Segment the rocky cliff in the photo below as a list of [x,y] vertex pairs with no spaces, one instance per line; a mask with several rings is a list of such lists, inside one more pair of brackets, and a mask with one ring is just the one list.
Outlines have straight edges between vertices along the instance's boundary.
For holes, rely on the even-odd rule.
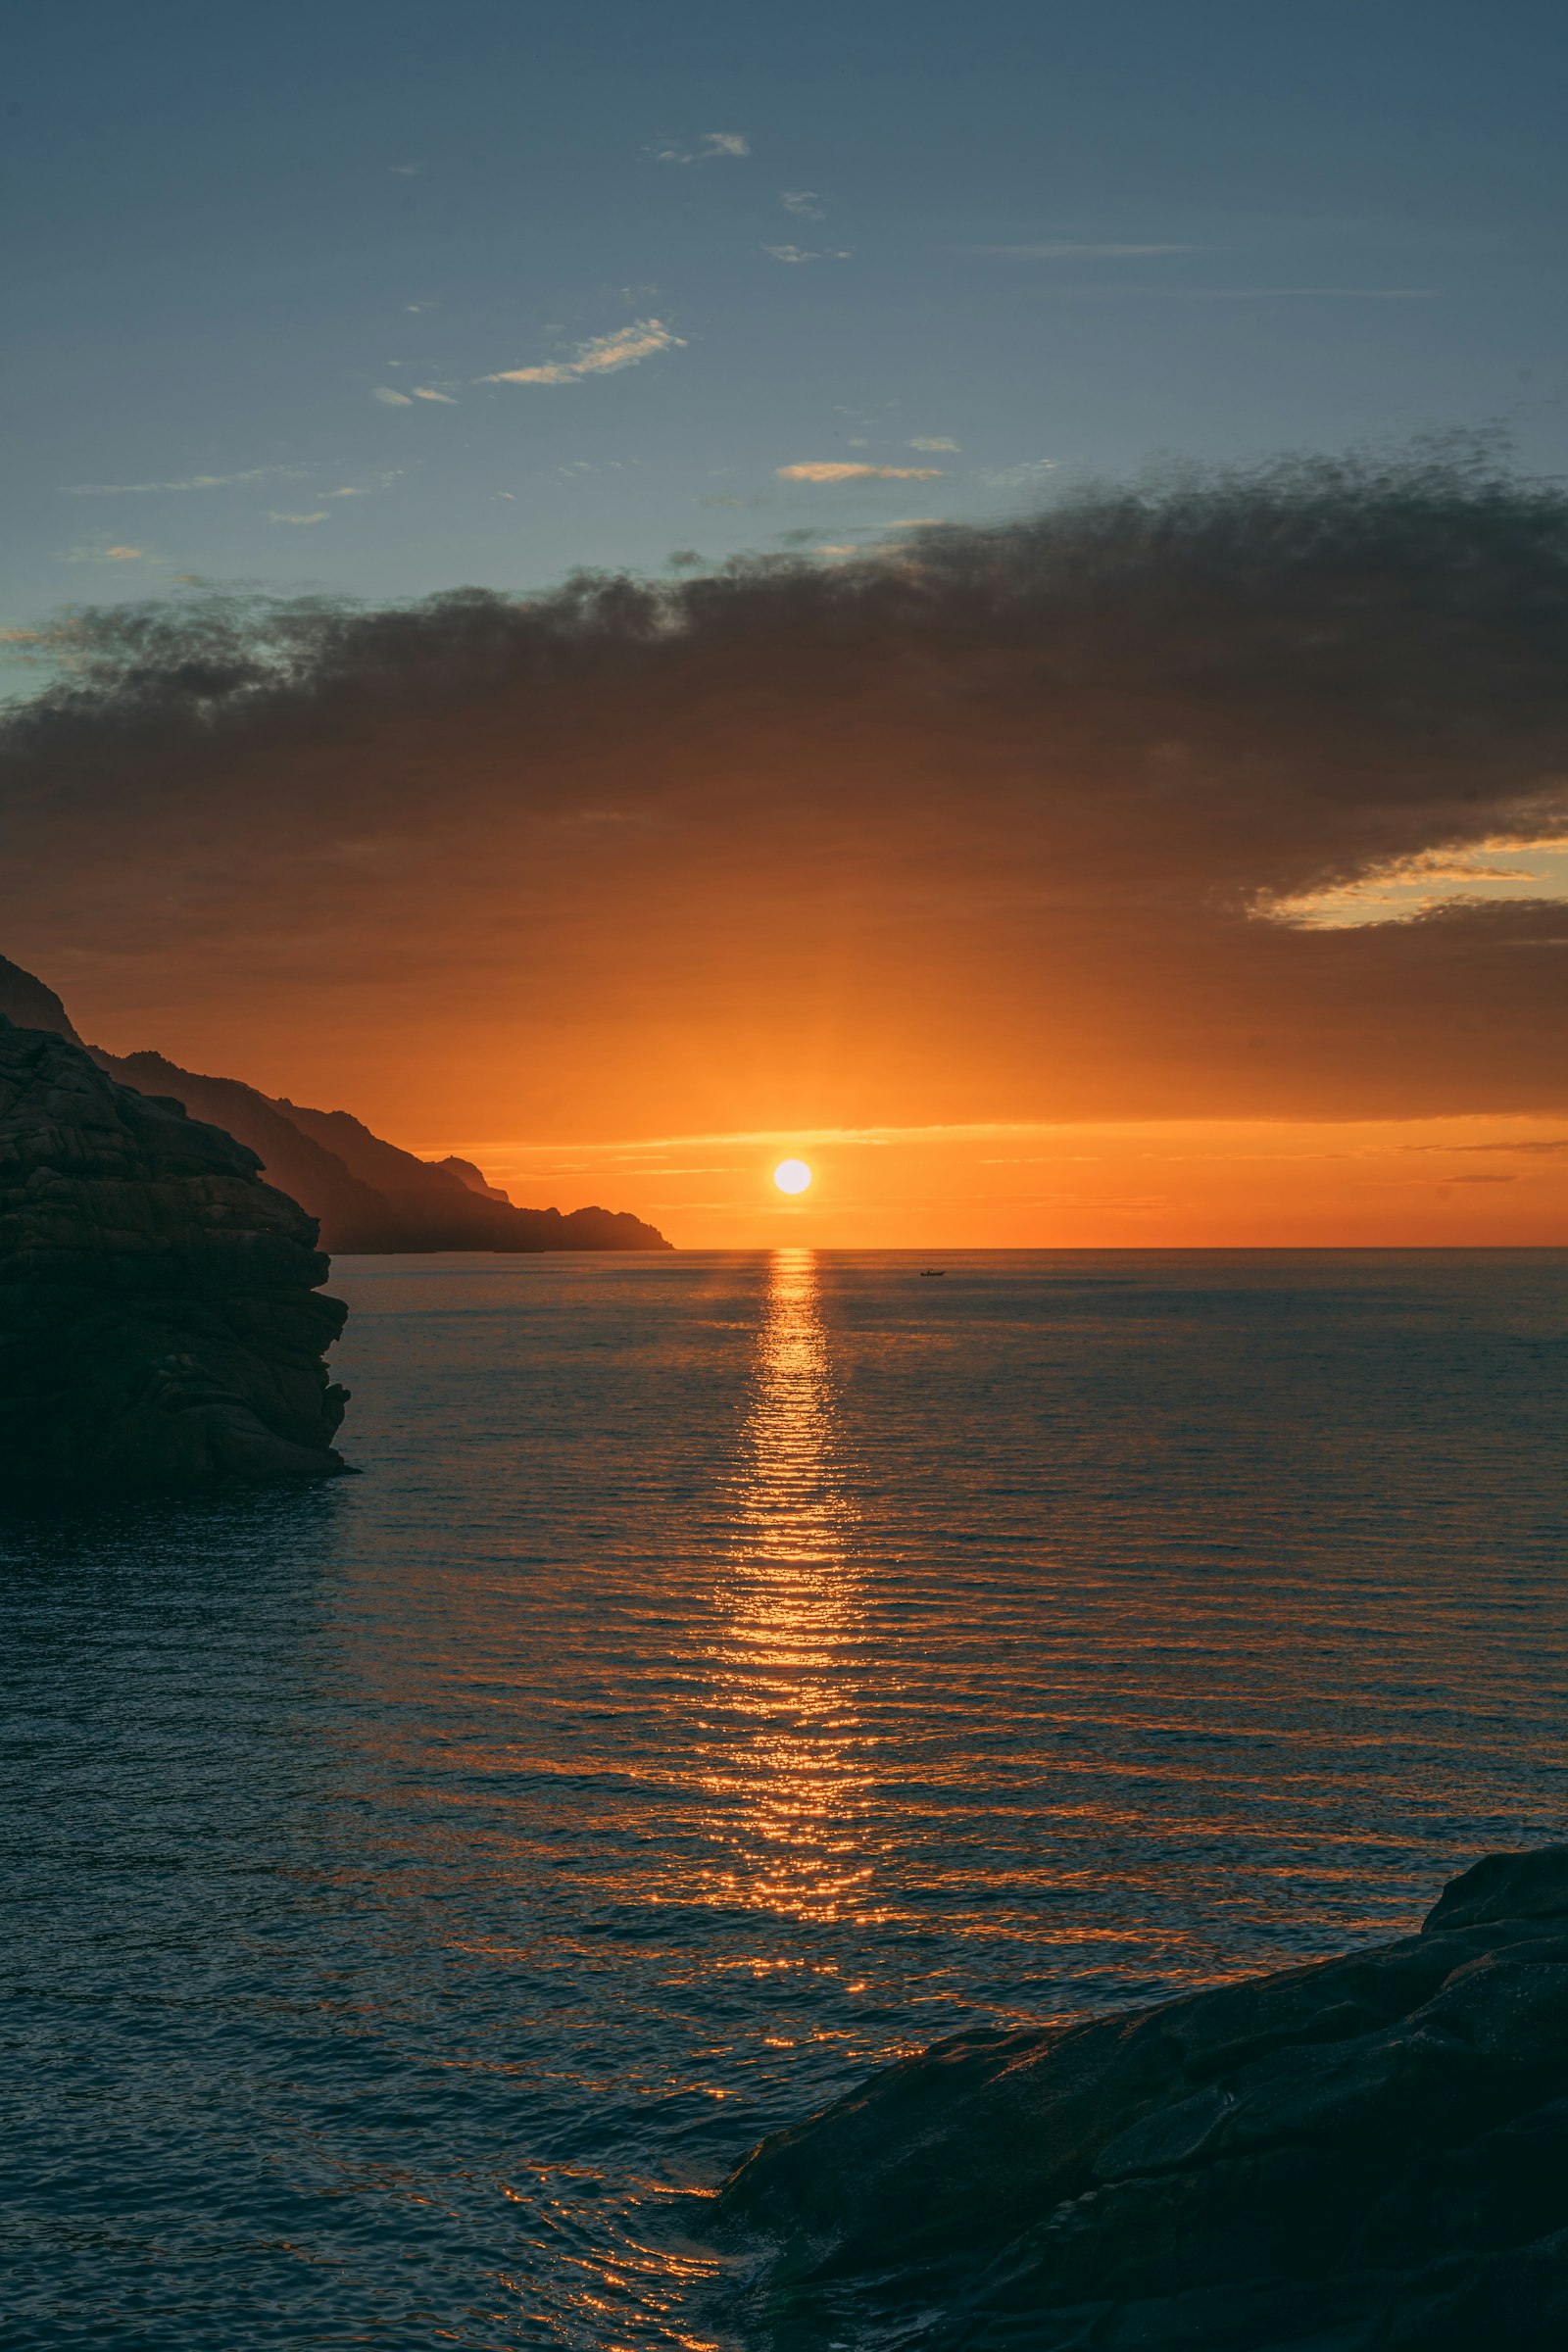
[[346,1308],[318,1292],[328,1265],[316,1249],[317,1225],[290,1198],[260,1181],[258,1156],[220,1130],[190,1119],[179,1105],[115,1083],[82,1048],[55,1030],[22,1028],[0,1015],[0,1482],[7,1492],[197,1488],[236,1481],[326,1476],[345,1467],[331,1445],[346,1397],[328,1379],[321,1356],[344,1323]]
[[329,1250],[383,1250],[397,1248],[398,1221],[388,1200],[374,1188],[356,1176],[335,1153],[300,1129],[279,1104],[242,1081],[194,1074],[149,1051],[121,1058],[94,1048],[93,1058],[110,1076],[144,1093],[181,1102],[192,1117],[221,1128],[257,1154],[269,1181],[300,1202],[318,1221],[321,1246]]
[[1061,2030],[961,2034],[889,2070],[815,2117],[763,2142],[725,2183],[719,2203],[730,2230],[768,2250],[746,2316],[753,2340],[804,2352],[842,2343],[915,2343],[928,2352],[1559,2352],[1568,2341],[1568,1846],[1488,1857],[1450,1885],[1419,1933],[1398,1941]]

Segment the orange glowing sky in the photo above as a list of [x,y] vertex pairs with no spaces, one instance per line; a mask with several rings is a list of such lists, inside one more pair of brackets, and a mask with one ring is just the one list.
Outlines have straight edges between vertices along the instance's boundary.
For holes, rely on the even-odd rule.
[[[752,1245],[900,1248],[1554,1245],[1568,1239],[1568,1119],[1489,1118],[1392,1122],[1158,1122],[1067,1126],[917,1128],[771,1136],[703,1136],[561,1148],[468,1139],[464,1155],[477,1155],[519,1200],[575,1198],[587,1182],[596,1197],[627,1201],[684,1246],[720,1248]],[[776,1192],[770,1172],[783,1146],[799,1148],[814,1171],[809,1193],[792,1200]]]

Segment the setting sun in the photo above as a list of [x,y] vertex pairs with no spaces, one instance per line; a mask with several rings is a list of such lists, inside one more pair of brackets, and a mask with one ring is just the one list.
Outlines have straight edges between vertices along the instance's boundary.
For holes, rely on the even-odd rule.
[[773,1171],[773,1182],[780,1191],[789,1195],[798,1195],[805,1192],[812,1183],[812,1170],[802,1159],[790,1158],[778,1164]]

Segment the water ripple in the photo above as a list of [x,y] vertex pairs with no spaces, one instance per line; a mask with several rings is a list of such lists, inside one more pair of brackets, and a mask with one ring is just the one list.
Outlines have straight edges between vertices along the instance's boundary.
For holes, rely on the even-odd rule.
[[1,1532],[7,1810],[8,2344],[56,2352],[275,2352],[356,2345],[732,2350],[703,2219],[712,2182],[752,2140],[899,2050],[964,2025],[1070,2015],[1389,1933],[1473,1851],[1564,1832],[1566,1259],[1560,1252],[957,1256],[939,1285],[901,1256],[340,1260],[359,1480],[314,1494],[10,1521]]

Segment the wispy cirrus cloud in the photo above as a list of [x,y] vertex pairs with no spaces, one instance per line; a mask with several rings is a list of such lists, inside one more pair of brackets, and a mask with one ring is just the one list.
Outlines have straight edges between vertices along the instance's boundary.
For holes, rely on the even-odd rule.
[[318,499],[335,501],[371,497],[388,490],[402,478],[407,468],[399,466],[382,469],[368,483],[363,483],[337,486],[330,489],[318,489],[315,494]]
[[1540,1155],[1552,1155],[1568,1153],[1568,1137],[1542,1139],[1522,1139],[1500,1138],[1484,1143],[1464,1144],[1452,1143],[1404,1145],[1397,1148],[1405,1152],[1462,1153],[1506,1152]]
[[960,247],[956,250],[978,257],[1007,259],[1071,260],[1087,259],[1100,260],[1143,259],[1186,255],[1204,250],[1195,244],[1172,242],[1111,242],[1052,240],[1019,244],[989,244]]
[[751,151],[749,137],[739,132],[711,131],[704,133],[693,145],[671,142],[646,150],[660,163],[684,166],[724,159],[741,159],[749,156]]
[[804,190],[786,190],[780,192],[780,202],[786,211],[803,220],[820,220],[825,217],[822,200],[815,191]]
[[298,478],[304,468],[282,466],[271,466],[247,469],[225,475],[199,474],[176,479],[126,484],[77,484],[65,486],[66,494],[74,496],[129,495],[188,492],[246,485],[268,479]]
[[441,403],[447,405],[458,405],[453,395],[434,387],[415,386],[413,390],[413,398],[429,402]]
[[597,374],[619,371],[670,348],[685,348],[685,341],[658,318],[649,318],[632,322],[628,327],[583,342],[570,360],[544,364],[528,368],[496,371],[475,380],[482,382],[553,385],[573,382]]
[[854,257],[850,249],[822,250],[803,249],[792,243],[764,244],[761,250],[775,260],[790,265],[806,264],[821,259],[847,260]]
[[371,398],[384,405],[397,407],[412,406],[413,402],[410,396],[390,387],[378,386],[373,389]]
[[903,467],[852,462],[803,462],[775,468],[778,479],[829,485],[858,480],[925,481],[940,478],[943,469],[931,467]]
[[380,469],[368,483],[338,486],[328,490],[318,490],[316,496],[319,499],[343,500],[369,497],[388,490],[405,475],[407,468],[402,466]]
[[985,470],[979,478],[988,488],[1011,491],[1026,490],[1042,480],[1046,473],[1056,469],[1056,461],[1040,458],[1021,462],[1009,466]]
[[1036,285],[1030,290],[1044,298],[1073,300],[1116,300],[1135,296],[1170,301],[1236,302],[1290,300],[1340,300],[1385,302],[1416,302],[1438,299],[1442,289],[1434,287],[1345,285],[1248,285],[1236,286],[1129,282],[1114,284],[1056,280]]
[[945,453],[959,454],[960,446],[954,438],[934,436],[917,436],[909,439],[907,446],[915,450],[928,453]]
[[325,508],[309,513],[270,512],[269,517],[270,523],[302,526],[318,524],[328,519],[330,515]]

